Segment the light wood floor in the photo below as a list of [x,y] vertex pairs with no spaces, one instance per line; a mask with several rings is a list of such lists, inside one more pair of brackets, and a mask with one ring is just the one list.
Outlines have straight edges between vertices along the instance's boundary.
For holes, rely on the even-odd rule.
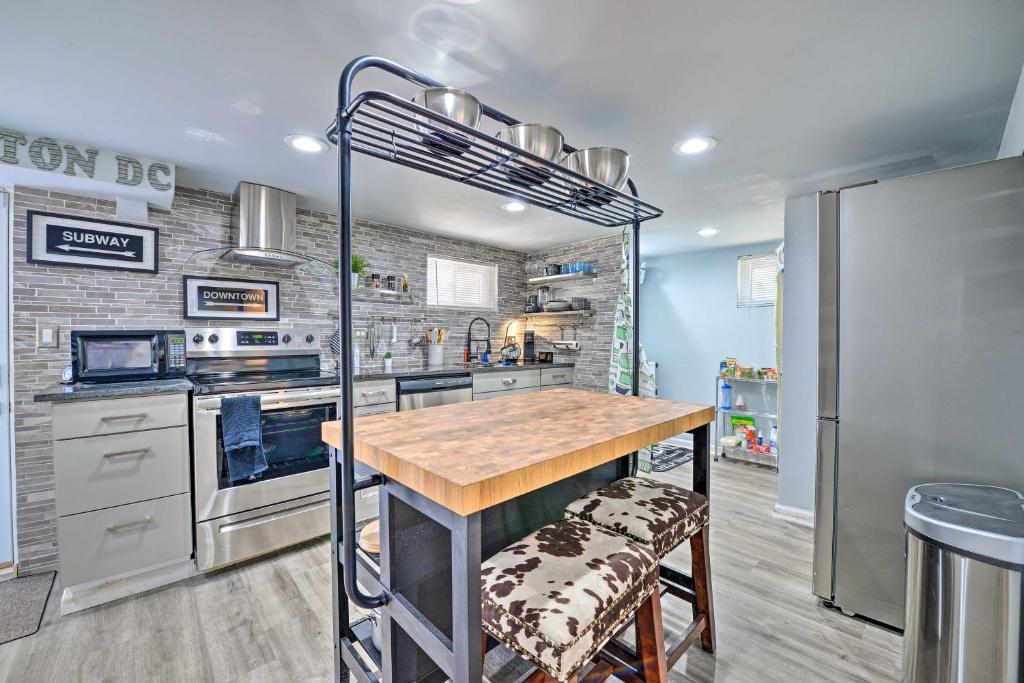
[[[332,675],[329,553],[326,544],[321,543],[210,576],[202,577],[63,618],[59,616],[59,577],[38,634],[0,646],[0,681],[327,681]],[[900,639],[896,635],[819,607],[810,592],[811,530],[774,520],[770,514],[776,496],[774,472],[738,463],[719,462],[713,465],[711,550],[719,652],[714,658],[694,649],[671,671],[671,681],[765,682],[770,681],[899,681]],[[486,672],[493,682],[513,682],[528,670],[506,653],[491,652]],[[681,629],[689,617],[689,606],[669,599],[664,603],[668,629]],[[657,477],[689,485],[689,465]],[[680,567],[688,567],[688,552],[682,547],[671,557]]]

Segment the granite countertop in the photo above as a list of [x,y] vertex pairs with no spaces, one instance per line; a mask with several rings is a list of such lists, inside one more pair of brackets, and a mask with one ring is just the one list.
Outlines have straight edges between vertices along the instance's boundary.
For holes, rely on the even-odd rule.
[[159,394],[187,392],[193,389],[192,383],[185,378],[168,379],[91,384],[54,384],[33,397],[35,402],[61,402]]
[[362,381],[405,378],[415,376],[433,376],[467,372],[471,374],[493,372],[524,370],[548,368],[564,368],[575,367],[573,362],[530,363],[518,362],[507,366],[499,365],[462,364],[448,365],[434,368],[425,366],[414,369],[404,369],[388,373],[371,371],[361,372],[354,377],[354,381]]

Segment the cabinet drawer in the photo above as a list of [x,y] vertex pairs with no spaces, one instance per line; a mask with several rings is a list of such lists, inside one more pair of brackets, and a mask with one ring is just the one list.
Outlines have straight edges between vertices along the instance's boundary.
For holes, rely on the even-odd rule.
[[525,388],[479,393],[474,393],[473,400],[475,401],[501,398],[540,391],[540,387],[530,387]]
[[61,582],[66,587],[128,573],[154,565],[191,556],[191,532],[190,497],[187,493],[163,498],[59,518],[58,523],[60,554]]
[[187,426],[60,441],[54,441],[54,453],[57,495],[56,503],[58,515],[63,516],[181,493],[189,492],[189,444]]
[[387,380],[359,382],[354,383],[354,400],[353,404],[355,407],[364,406],[386,404],[391,403],[393,406],[396,402],[396,382],[392,379]]
[[62,403],[54,403],[52,410],[52,427],[55,440],[129,432],[188,424],[187,393],[170,394]]
[[385,404],[369,406],[357,406],[353,408],[353,413],[354,417],[358,417],[368,415],[372,415],[384,413],[396,412],[395,404]]
[[540,370],[541,375],[540,380],[541,386],[545,387],[563,385],[572,385],[574,382],[574,367],[567,367],[565,368],[548,368]]
[[499,391],[504,391],[536,387],[540,386],[540,371],[536,369],[529,370],[476,373],[473,378],[473,386],[474,394]]

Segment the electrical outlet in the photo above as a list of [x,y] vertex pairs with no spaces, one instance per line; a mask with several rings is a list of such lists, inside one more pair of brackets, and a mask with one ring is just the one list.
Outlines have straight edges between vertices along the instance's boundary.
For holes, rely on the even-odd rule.
[[59,348],[59,324],[51,323],[37,322],[36,333],[36,348]]

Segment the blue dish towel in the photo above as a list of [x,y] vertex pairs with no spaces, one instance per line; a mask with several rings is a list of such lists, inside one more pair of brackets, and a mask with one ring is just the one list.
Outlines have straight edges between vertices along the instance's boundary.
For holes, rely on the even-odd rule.
[[223,444],[229,479],[232,483],[251,478],[269,469],[262,442],[261,415],[261,404],[259,395],[242,395],[222,398],[221,406]]

